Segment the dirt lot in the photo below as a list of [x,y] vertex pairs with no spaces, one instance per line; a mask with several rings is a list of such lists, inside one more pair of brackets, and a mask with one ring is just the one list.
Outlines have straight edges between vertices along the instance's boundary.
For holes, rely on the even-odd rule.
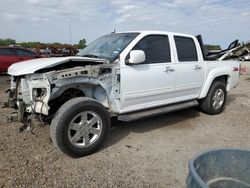
[[[111,132],[109,138],[102,149],[93,155],[77,159],[70,158],[56,150],[50,139],[49,130],[49,125],[43,127],[36,124],[33,135],[29,130],[18,134],[20,123],[0,124],[0,188],[5,187],[171,187],[178,188],[185,187],[185,181],[188,171],[188,162],[195,154],[206,149],[231,146],[236,147],[250,148],[250,78],[245,75],[241,77],[240,85],[229,93],[226,109],[222,114],[214,116],[207,115],[200,112],[195,108],[130,123],[114,122],[115,126]],[[2,75],[0,85],[0,102],[3,102],[6,97],[3,91],[8,88],[8,77]],[[0,109],[0,119],[11,112],[9,109]]]

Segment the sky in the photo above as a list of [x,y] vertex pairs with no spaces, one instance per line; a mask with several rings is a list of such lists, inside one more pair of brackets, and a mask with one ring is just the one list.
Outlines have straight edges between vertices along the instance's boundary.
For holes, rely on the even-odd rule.
[[202,34],[205,44],[218,44],[226,48],[230,42],[238,38],[241,42],[250,40],[250,25],[249,21],[250,15],[250,0],[59,0],[1,0],[0,13],[0,38],[15,38],[18,42],[31,41],[49,42],[74,43],[78,43],[80,39],[85,38],[88,44],[100,36],[110,33],[116,29],[117,32],[124,31],[157,30],[193,34],[193,35]]

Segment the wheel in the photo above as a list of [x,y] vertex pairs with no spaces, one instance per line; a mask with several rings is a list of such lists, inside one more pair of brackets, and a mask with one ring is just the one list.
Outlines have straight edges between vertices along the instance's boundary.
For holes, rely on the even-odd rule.
[[51,123],[50,132],[53,143],[58,148],[64,153],[70,156],[75,157],[80,157],[91,154],[97,150],[103,143],[109,131],[110,125],[110,117],[108,112],[104,106],[93,100],[85,97],[79,97],[70,100],[60,107],[56,113]]
[[210,88],[210,89],[205,99],[202,99],[200,102],[200,107],[202,110],[204,112],[211,115],[217,114],[221,113],[224,109],[227,96],[226,87],[225,83],[219,81],[215,81]]

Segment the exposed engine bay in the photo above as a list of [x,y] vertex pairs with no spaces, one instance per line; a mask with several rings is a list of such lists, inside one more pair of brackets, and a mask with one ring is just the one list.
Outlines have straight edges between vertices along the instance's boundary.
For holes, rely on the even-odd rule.
[[114,112],[116,108],[114,104],[110,104],[110,100],[113,91],[115,98],[115,93],[119,92],[119,77],[116,73],[120,71],[115,70],[115,64],[112,64],[106,61],[101,62],[100,60],[96,61],[75,61],[69,58],[69,60],[57,65],[43,68],[37,70],[32,74],[12,76],[11,79],[11,88],[9,92],[9,97],[8,106],[18,109],[18,121],[25,122],[27,118],[26,115],[38,114],[51,119],[60,106],[70,99],[76,97],[84,96],[86,97],[93,98],[104,106],[108,108],[113,106]]

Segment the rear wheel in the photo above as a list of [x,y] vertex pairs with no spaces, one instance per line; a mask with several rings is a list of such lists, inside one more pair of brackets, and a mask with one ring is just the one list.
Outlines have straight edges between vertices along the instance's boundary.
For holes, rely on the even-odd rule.
[[78,97],[70,100],[63,105],[59,109],[53,118],[50,130],[53,143],[63,152],[71,156],[75,157],[79,157],[87,155],[92,153],[96,151],[103,143],[107,135],[110,125],[110,119],[109,114],[106,109],[102,105],[95,101],[91,99],[84,97]]
[[218,81],[217,81],[213,83],[208,93],[206,98],[201,100],[200,103],[200,107],[205,113],[210,114],[212,115],[221,113],[224,109],[227,96],[226,87],[225,83]]

